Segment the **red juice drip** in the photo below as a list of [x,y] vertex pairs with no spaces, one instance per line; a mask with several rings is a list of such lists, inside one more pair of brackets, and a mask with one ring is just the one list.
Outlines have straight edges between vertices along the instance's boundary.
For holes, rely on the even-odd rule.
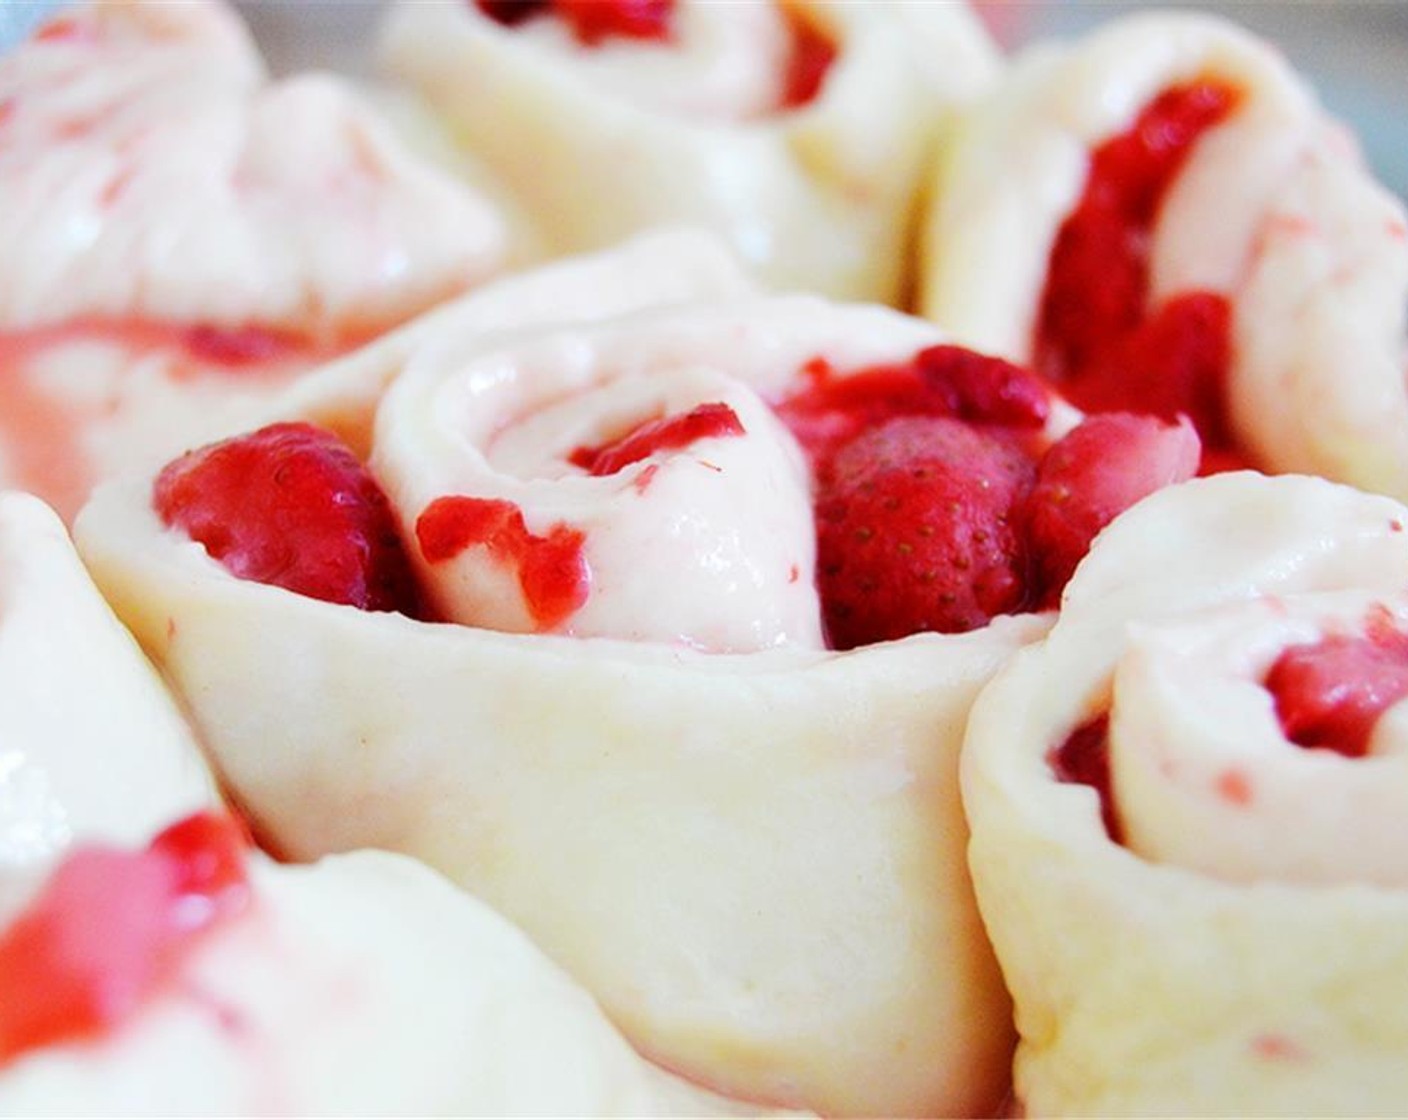
[[596,476],[610,475],[659,451],[679,450],[703,439],[739,436],[744,435],[744,429],[733,409],[722,401],[700,405],[685,414],[646,421],[619,439],[594,448],[580,446],[569,455],[570,462]]
[[553,525],[545,537],[532,534],[527,528],[520,508],[508,500],[446,495],[433,501],[416,520],[416,537],[424,558],[432,565],[452,559],[468,548],[484,544],[494,558],[516,566],[519,583],[536,626],[543,631],[554,629],[585,603],[590,592],[590,576],[583,549],[585,537],[581,531],[562,524]]
[[1148,309],[1149,247],[1159,207],[1198,140],[1234,110],[1238,93],[1220,82],[1200,81],[1167,89],[1147,105],[1129,130],[1107,140],[1093,152],[1084,194],[1057,234],[1041,304],[1035,341],[1037,369],[1062,384],[1067,396],[1082,410],[1147,412],[1170,421],[1183,412],[1195,423],[1211,461],[1223,466],[1237,461],[1225,414],[1224,389],[1230,358],[1230,313],[1226,297],[1214,292],[1181,292],[1158,308]]
[[1272,695],[1277,716],[1288,739],[1304,747],[1328,749],[1352,758],[1365,756],[1374,729],[1383,712],[1408,694],[1408,634],[1399,631],[1385,612],[1372,617],[1363,635],[1331,635],[1313,643],[1289,647],[1279,656],[1266,677],[1265,686]]
[[102,847],[82,848],[67,857],[40,893],[0,936],[0,1064],[41,1047],[97,1037],[129,1016],[178,971],[191,948],[203,934],[242,911],[249,901],[244,836],[232,818],[205,812],[192,816],[161,833],[144,852],[128,852]]

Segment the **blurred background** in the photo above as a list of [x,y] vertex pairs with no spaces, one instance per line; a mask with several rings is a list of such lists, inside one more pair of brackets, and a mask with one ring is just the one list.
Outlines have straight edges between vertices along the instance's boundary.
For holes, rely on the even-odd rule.
[[[1295,66],[1316,86],[1326,106],[1355,128],[1380,179],[1401,197],[1408,198],[1408,2],[1401,0],[1213,0],[1186,6],[1225,15],[1279,45]],[[243,0],[239,3],[277,72],[318,65],[361,74],[369,73],[373,32],[382,3],[378,0]],[[1073,36],[1122,13],[1157,6],[1144,0],[977,0],[976,5],[1000,42],[1011,51],[1037,39]],[[0,47],[14,41],[59,4],[49,0],[0,0]]]

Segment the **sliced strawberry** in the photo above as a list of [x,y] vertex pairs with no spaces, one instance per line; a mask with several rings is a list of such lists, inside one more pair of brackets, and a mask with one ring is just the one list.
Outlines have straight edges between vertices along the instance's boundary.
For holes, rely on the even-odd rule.
[[1391,626],[1381,626],[1362,636],[1332,635],[1318,642],[1286,648],[1266,676],[1265,686],[1273,695],[1276,713],[1288,738],[1301,746],[1334,750],[1349,757],[1363,757],[1377,721],[1388,708],[1408,694],[1408,636]]
[[661,451],[679,450],[703,439],[742,436],[745,431],[733,408],[722,402],[700,404],[686,414],[656,418],[638,425],[621,438],[597,447],[579,447],[570,454],[568,461],[596,476],[611,475],[634,463]]
[[818,585],[830,640],[840,650],[923,631],[960,632],[983,626],[995,615],[1020,609],[1025,599],[1024,563],[1011,511],[1031,483],[1034,467],[1023,451],[1001,437],[949,418],[903,417],[866,431],[839,450],[820,486],[816,504]]
[[1110,413],[1089,417],[1048,450],[1038,465],[1036,483],[1027,498],[1024,518],[1028,544],[1036,564],[1041,606],[1054,607],[1075,568],[1097,534],[1122,511],[1159,488],[1192,478],[1198,469],[1200,446],[1197,434],[1185,419],[1169,425],[1153,417],[1123,413]]
[[388,500],[368,471],[336,436],[308,424],[284,422],[190,452],[164,467],[154,484],[154,507],[166,525],[182,529],[237,577],[276,586],[318,599],[373,610],[419,615],[419,597]]

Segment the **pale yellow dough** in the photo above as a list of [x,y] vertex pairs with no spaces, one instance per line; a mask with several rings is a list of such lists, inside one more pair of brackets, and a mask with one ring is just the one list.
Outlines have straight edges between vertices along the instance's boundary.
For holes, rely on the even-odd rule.
[[[805,643],[747,654],[708,654],[676,644],[509,633],[360,613],[232,578],[182,535],[162,530],[149,504],[149,479],[106,487],[79,519],[84,552],[107,593],[188,702],[223,774],[268,837],[296,858],[372,844],[418,855],[503,911],[591,990],[634,1043],[669,1067],[735,1095],[838,1114],[969,1114],[995,1107],[1006,1090],[1011,1042],[1009,1008],[970,894],[964,858],[967,837],[956,788],[957,752],[972,695],[1011,652],[1045,631],[1041,616],[1001,618],[982,631],[955,637],[924,635],[837,655]],[[678,337],[678,354],[780,380],[818,352],[845,369],[904,357],[941,337],[928,325],[879,308],[845,308],[802,298],[723,302],[717,283],[691,306],[546,333],[554,350],[586,360],[601,337]],[[332,418],[360,441],[370,434],[365,408],[400,369],[503,351],[502,370],[531,338],[526,307],[543,306],[538,276],[528,275],[493,288],[327,373],[321,399],[302,394],[301,414]],[[647,291],[649,275],[678,276],[689,255],[674,252],[647,265],[640,248],[556,266],[540,282],[559,291],[583,280],[570,307],[604,316],[617,267]],[[517,332],[472,341],[481,298],[507,308]]]
[[[1282,648],[1358,626],[1377,602],[1403,623],[1403,572],[1408,569],[1408,510],[1394,502],[1316,479],[1244,473],[1199,480],[1158,493],[1124,513],[1095,543],[1067,590],[1059,619],[1046,640],[1014,656],[974,705],[963,757],[962,789],[973,832],[971,862],[980,905],[1014,999],[1020,1036],[1014,1090],[1030,1116],[1398,1115],[1408,1102],[1405,1072],[1408,863],[1392,840],[1408,801],[1401,709],[1390,709],[1363,760],[1305,749],[1286,742],[1261,679]],[[1094,790],[1056,780],[1047,757],[1077,726],[1108,709],[1115,800],[1128,840],[1122,847],[1106,835]]]

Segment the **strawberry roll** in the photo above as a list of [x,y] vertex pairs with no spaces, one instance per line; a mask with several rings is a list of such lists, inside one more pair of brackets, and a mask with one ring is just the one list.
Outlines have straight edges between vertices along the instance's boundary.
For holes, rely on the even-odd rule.
[[1115,21],[1072,45],[1035,47],[1019,60],[996,93],[966,117],[940,163],[925,231],[923,312],[967,342],[1037,366],[1085,409],[1130,408],[1193,418],[1203,436],[1209,470],[1246,463],[1268,471],[1312,473],[1408,499],[1408,402],[1403,391],[1405,308],[1408,304],[1408,231],[1402,204],[1376,183],[1347,131],[1322,110],[1312,91],[1275,50],[1233,26],[1200,14],[1146,14]]
[[57,516],[32,495],[0,493],[0,702],[0,875],[48,863],[76,840],[134,841],[174,817],[214,803],[215,795],[193,738],[155,672],[94,587]]
[[271,83],[247,33],[230,11],[212,0],[167,5],[102,0],[57,16],[0,60],[0,321],[0,369],[5,373],[0,424],[0,481],[41,494],[69,518],[97,479],[135,464],[159,461],[194,441],[240,427],[243,417],[300,373],[486,278],[508,261],[513,237],[500,208],[407,148],[345,82],[317,74]]
[[1401,1048],[1406,1031],[1402,929],[1408,917],[1408,869],[1393,835],[1408,794],[1402,759],[1408,690],[1407,510],[1394,501],[1315,478],[1233,472],[1160,492],[1126,512],[1098,539],[1067,588],[1061,615],[1045,640],[1015,656],[983,692],[973,709],[963,756],[962,791],[972,830],[971,862],[979,902],[1015,1003],[1021,1037],[1015,1067],[1015,1093],[1029,1115],[1357,1115],[1398,1113],[1408,1098]]
[[[1099,525],[1140,492],[1192,474],[1199,452],[1190,427],[1125,416],[1081,423],[1026,370],[947,345],[932,324],[875,306],[722,292],[669,307],[605,307],[618,268],[659,298],[636,247],[503,281],[306,383],[280,423],[188,453],[157,474],[104,487],[76,529],[102,586],[187,699],[229,785],[271,846],[298,859],[366,845],[416,854],[509,916],[589,988],[642,1051],[700,1081],[746,1098],[845,1114],[977,1114],[996,1107],[1008,1089],[1009,1007],[971,898],[956,760],[970,701],[995,668],[1049,625],[1042,612]],[[544,286],[564,290],[576,279],[578,323],[556,322]],[[677,279],[686,255],[670,251],[649,267]],[[491,305],[505,330],[462,329]]]
[[996,70],[996,51],[965,4],[834,4],[795,0],[722,4],[699,0],[610,0],[504,3],[493,0],[407,0],[394,6],[384,29],[382,53],[388,73],[416,91],[444,118],[465,147],[508,187],[551,254],[607,247],[629,234],[662,223],[695,223],[720,233],[771,285],[894,303],[906,293],[908,243],[923,167],[946,111],[983,88]]
[[26,903],[0,914],[0,1110],[6,1115],[420,1115],[725,1116],[758,1111],[702,1091],[648,1064],[632,1050],[591,999],[506,921],[420,864],[386,852],[357,852],[303,867],[282,866],[246,849],[238,825],[223,815],[202,813],[172,823],[143,848],[82,845],[45,878],[25,884]]

